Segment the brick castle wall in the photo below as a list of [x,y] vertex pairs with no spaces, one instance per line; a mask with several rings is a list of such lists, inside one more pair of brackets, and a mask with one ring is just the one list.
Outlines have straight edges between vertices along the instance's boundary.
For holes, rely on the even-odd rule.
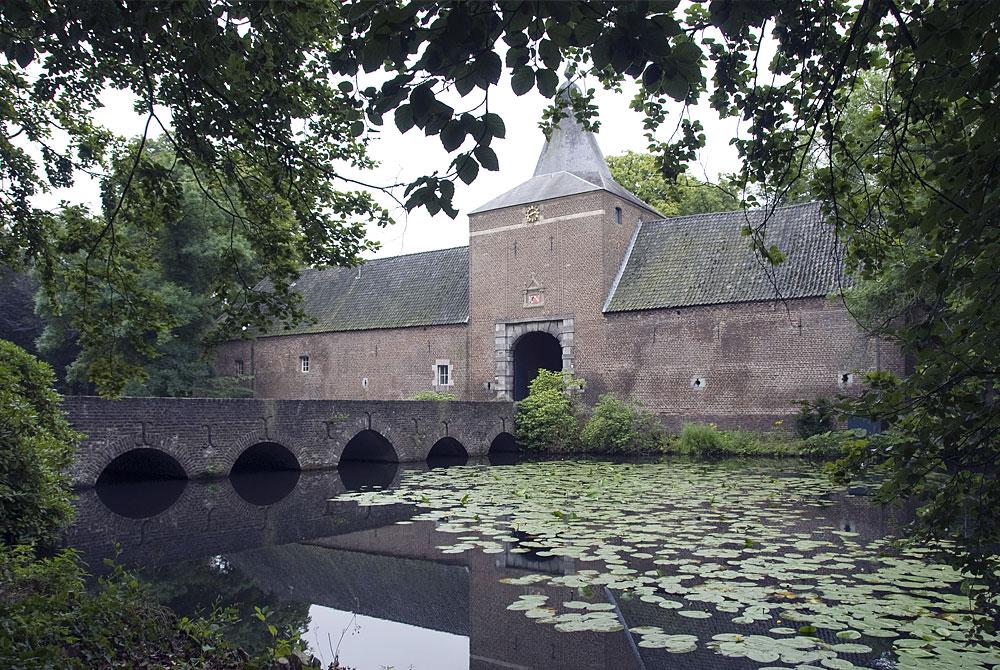
[[897,348],[863,335],[844,306],[832,299],[816,298],[608,314],[602,343],[604,365],[587,373],[590,399],[610,390],[633,395],[645,406],[664,417],[669,428],[676,429],[687,419],[764,430],[797,411],[796,401],[860,391],[865,371],[880,368],[902,373],[902,359]]
[[[859,391],[864,371],[880,368],[903,373],[903,364],[897,348],[861,334],[843,304],[823,297],[789,300],[603,314],[603,307],[639,221],[659,217],[603,190],[470,215],[470,325],[280,336],[223,345],[218,350],[216,369],[225,374],[239,357],[253,374],[256,397],[360,399],[401,399],[434,387],[433,366],[439,358],[451,361],[454,385],[446,390],[465,400],[491,400],[509,383],[511,352],[518,337],[531,330],[547,331],[560,338],[565,363],[587,382],[584,400],[591,404],[605,391],[630,396],[662,416],[672,430],[689,420],[767,430],[796,412],[796,401]],[[535,287],[544,295],[544,305],[525,307],[525,289]],[[299,355],[310,355],[310,373],[299,372]],[[616,208],[622,208],[621,224],[617,223]]]
[[[468,327],[462,325],[453,325],[265,337],[253,341],[227,342],[215,350],[215,372],[222,375],[235,375],[236,360],[242,360],[245,372],[254,376],[253,384],[256,398],[388,400],[408,399],[418,392],[435,390],[455,394],[457,398],[467,398],[470,373],[467,354]],[[449,360],[452,386],[436,387],[435,366],[437,360]],[[301,355],[309,355],[309,372],[301,372],[300,360]]]

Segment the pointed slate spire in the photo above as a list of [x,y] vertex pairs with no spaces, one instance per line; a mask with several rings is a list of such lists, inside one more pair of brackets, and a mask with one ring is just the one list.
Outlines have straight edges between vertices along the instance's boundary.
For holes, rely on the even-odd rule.
[[[568,109],[567,115],[562,118],[543,147],[535,168],[532,178],[470,212],[474,214],[516,205],[526,204],[598,190],[605,190],[618,196],[662,217],[660,213],[616,182],[611,174],[594,134],[584,129]],[[558,94],[565,99],[570,96],[568,87]]]
[[[577,120],[571,109],[564,109],[565,114],[546,142],[538,159],[533,176],[537,176],[562,172],[573,174],[602,187],[614,181],[594,134],[585,130]],[[559,98],[569,101],[570,89],[579,94],[579,89],[573,84],[559,93]]]

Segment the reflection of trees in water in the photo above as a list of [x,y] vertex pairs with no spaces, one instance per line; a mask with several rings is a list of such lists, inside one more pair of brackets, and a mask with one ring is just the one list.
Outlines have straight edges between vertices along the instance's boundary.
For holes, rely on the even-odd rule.
[[275,595],[264,591],[221,555],[142,571],[140,575],[156,599],[181,616],[188,616],[218,608],[233,608],[238,614],[237,620],[226,629],[226,637],[236,645],[252,654],[262,653],[271,645],[272,639],[265,625],[254,616],[254,607],[267,608],[272,612],[267,622],[276,626],[282,635],[293,630],[304,634],[310,622],[309,603],[280,601]]

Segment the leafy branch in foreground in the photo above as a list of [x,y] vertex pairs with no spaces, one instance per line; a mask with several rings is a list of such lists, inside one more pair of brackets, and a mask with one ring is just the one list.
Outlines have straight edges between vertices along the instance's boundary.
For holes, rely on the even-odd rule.
[[[154,129],[160,132],[194,185],[251,247],[270,290],[256,291],[256,281],[242,281],[227,298],[222,323],[233,336],[253,327],[303,318],[290,287],[302,265],[353,264],[374,244],[366,239],[366,223],[386,224],[389,215],[351,174],[372,164],[365,155],[361,114],[348,86],[330,80],[326,63],[341,21],[339,3],[192,2],[183,4],[150,2],[9,0],[0,11],[0,101],[0,265],[16,269],[35,268],[51,296],[63,254],[79,255],[87,261],[62,289],[75,293],[74,328],[80,332],[101,392],[116,394],[139,369],[138,362],[156,353],[151,343],[172,328],[171,313],[135,272],[134,263],[144,252],[134,240],[123,245],[123,227],[146,226],[153,230],[174,225],[174,170],[150,159],[148,138]],[[143,135],[133,144],[92,120],[108,88],[128,91],[144,121]],[[102,182],[103,210],[99,216],[77,210],[54,212],[39,207],[37,195],[73,185],[80,175],[94,176]],[[227,258],[228,272],[240,276],[237,258]]]

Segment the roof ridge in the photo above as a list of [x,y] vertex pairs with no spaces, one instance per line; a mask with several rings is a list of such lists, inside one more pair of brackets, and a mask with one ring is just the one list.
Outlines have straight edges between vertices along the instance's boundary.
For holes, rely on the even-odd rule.
[[364,259],[362,263],[352,266],[338,265],[316,268],[318,267],[307,267],[302,269],[300,273],[309,271],[318,272],[333,270],[352,270],[374,263],[387,261],[404,258],[409,258],[417,256],[461,249],[466,249],[470,246],[467,244],[445,248],[400,254],[378,258]]
[[379,261],[385,261],[394,259],[411,257],[416,256],[447,251],[451,251],[459,249],[466,249],[470,246],[467,244],[462,245],[455,245],[455,246],[409,253],[392,255],[379,258],[366,259],[363,264]]
[[[716,217],[741,213],[750,214],[763,211],[767,208],[761,207],[758,207],[750,209],[742,208],[737,209],[679,215],[653,220],[645,222],[651,224],[673,224],[708,219],[712,217]],[[798,203],[778,206],[770,210],[774,212],[803,207],[821,205],[821,201],[817,200],[814,200],[803,203]]]

